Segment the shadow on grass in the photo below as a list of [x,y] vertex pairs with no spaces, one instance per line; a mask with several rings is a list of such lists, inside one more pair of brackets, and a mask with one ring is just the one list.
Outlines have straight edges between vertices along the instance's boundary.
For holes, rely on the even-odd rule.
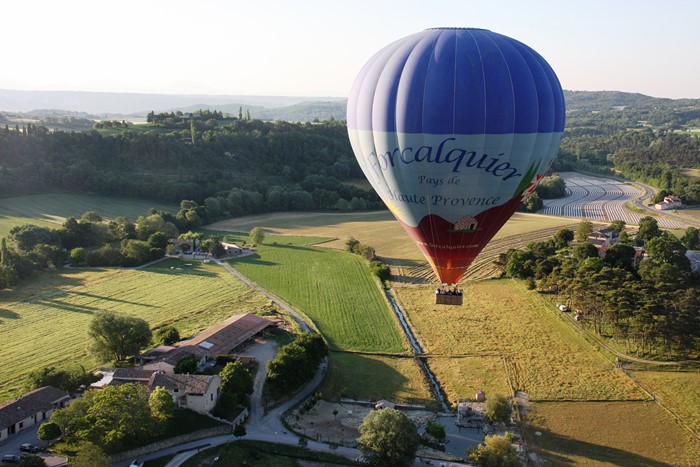
[[[151,266],[141,270],[145,272],[168,275],[190,276],[207,277],[217,277],[218,275],[214,272],[204,270],[201,266],[198,261],[186,262],[186,260],[168,260]],[[190,266],[186,266],[186,264],[193,264]]]
[[78,295],[93,298],[100,300],[110,301],[132,305],[144,307],[157,308],[157,306],[149,304],[129,301],[127,300],[123,300],[100,295],[93,294],[84,292],[68,291],[67,294]]
[[311,253],[315,253],[319,254],[324,253],[323,251],[312,247],[308,245],[304,245],[288,244],[278,243],[274,242],[274,243],[265,244],[264,246],[270,248],[277,248],[299,250]]
[[0,309],[0,319],[19,319],[20,315],[18,313],[5,309]]
[[406,357],[372,356],[360,354],[331,351],[329,373],[322,386],[321,391],[325,399],[337,401],[341,398],[348,398],[358,400],[375,400],[386,399],[390,401],[425,405],[429,407],[436,407],[436,402],[432,398],[410,397],[404,389],[414,383],[405,375],[401,373],[389,363],[408,359],[413,361],[413,357]]
[[574,461],[566,456],[571,455],[583,457],[589,460],[608,464],[626,466],[638,466],[671,467],[671,465],[660,461],[617,448],[601,445],[557,434],[541,428],[532,427],[532,433],[538,430],[542,433],[541,437],[532,437],[532,440],[542,454],[554,465],[575,465]]
[[242,258],[227,260],[228,264],[235,267],[236,264],[247,264],[263,266],[274,266],[280,264],[275,262],[270,261],[262,260],[260,254],[254,254],[252,255],[246,256]]
[[98,307],[94,307],[90,306],[66,303],[58,299],[47,298],[36,299],[35,303],[42,306],[59,309],[72,312],[86,314],[92,314],[101,309]]
[[[401,258],[382,257],[385,263],[389,264],[392,268],[401,270],[403,274],[397,275],[392,275],[392,281],[400,284],[423,285],[436,283],[437,279],[426,261],[420,260],[413,260]],[[417,275],[416,271],[421,271]]]

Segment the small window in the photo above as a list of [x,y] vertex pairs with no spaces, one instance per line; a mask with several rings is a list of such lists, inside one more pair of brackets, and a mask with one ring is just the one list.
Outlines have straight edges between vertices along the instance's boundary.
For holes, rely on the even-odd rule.
[[214,393],[210,394],[210,400],[213,401],[213,394]]
[[22,429],[24,424],[23,422],[19,422],[19,429]]

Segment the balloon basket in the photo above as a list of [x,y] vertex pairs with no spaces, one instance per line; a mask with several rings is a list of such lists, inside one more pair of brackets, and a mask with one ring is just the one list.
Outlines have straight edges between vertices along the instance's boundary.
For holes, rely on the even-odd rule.
[[463,304],[463,294],[458,295],[446,294],[435,294],[435,305],[454,305],[459,306]]

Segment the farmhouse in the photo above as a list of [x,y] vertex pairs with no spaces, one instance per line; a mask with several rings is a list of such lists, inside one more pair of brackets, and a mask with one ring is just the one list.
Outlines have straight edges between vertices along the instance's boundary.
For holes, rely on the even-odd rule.
[[152,375],[148,384],[149,391],[153,391],[157,387],[164,387],[172,394],[176,407],[185,408],[201,413],[208,413],[214,408],[221,392],[221,378],[217,375],[168,374],[160,372],[154,372]]
[[206,350],[211,358],[215,358],[220,355],[224,355],[229,354],[255,336],[260,334],[269,328],[276,325],[277,322],[252,314],[244,314],[242,315],[235,315],[222,322],[203,331],[191,339],[178,343],[180,347],[187,346],[191,346]]
[[240,255],[243,251],[243,249],[237,245],[232,243],[222,242],[221,243],[224,249],[226,255],[232,256],[236,256]]
[[205,364],[207,360],[211,355],[206,349],[190,345],[183,345],[179,347],[175,347],[171,350],[161,355],[160,358],[153,360],[143,366],[143,370],[160,371],[169,374],[174,374],[174,369],[180,359],[188,355],[194,355],[197,361],[197,367],[201,366]]
[[70,397],[68,393],[64,391],[51,386],[45,386],[22,395],[17,398],[0,405],[0,441],[4,441],[9,437],[29,427],[47,421],[55,409],[64,407],[68,404]]
[[605,229],[599,230],[591,233],[588,237],[587,241],[595,245],[599,249],[606,249],[614,244],[619,242],[619,232],[612,229],[607,228]]
[[666,196],[662,202],[655,204],[655,209],[662,210],[666,210],[677,209],[682,207],[682,203],[680,198],[675,196]]

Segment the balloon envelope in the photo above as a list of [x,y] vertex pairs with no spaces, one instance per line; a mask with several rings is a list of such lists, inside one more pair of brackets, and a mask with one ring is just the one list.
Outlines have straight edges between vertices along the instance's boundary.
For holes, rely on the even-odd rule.
[[565,106],[562,89],[554,72],[544,59],[529,47],[511,38],[482,29],[440,28],[424,31],[396,41],[375,54],[358,74],[348,99],[347,122],[350,140],[357,159],[370,183],[397,219],[423,252],[442,283],[457,283],[473,260],[508,219],[547,171],[558,149],[564,127]]

